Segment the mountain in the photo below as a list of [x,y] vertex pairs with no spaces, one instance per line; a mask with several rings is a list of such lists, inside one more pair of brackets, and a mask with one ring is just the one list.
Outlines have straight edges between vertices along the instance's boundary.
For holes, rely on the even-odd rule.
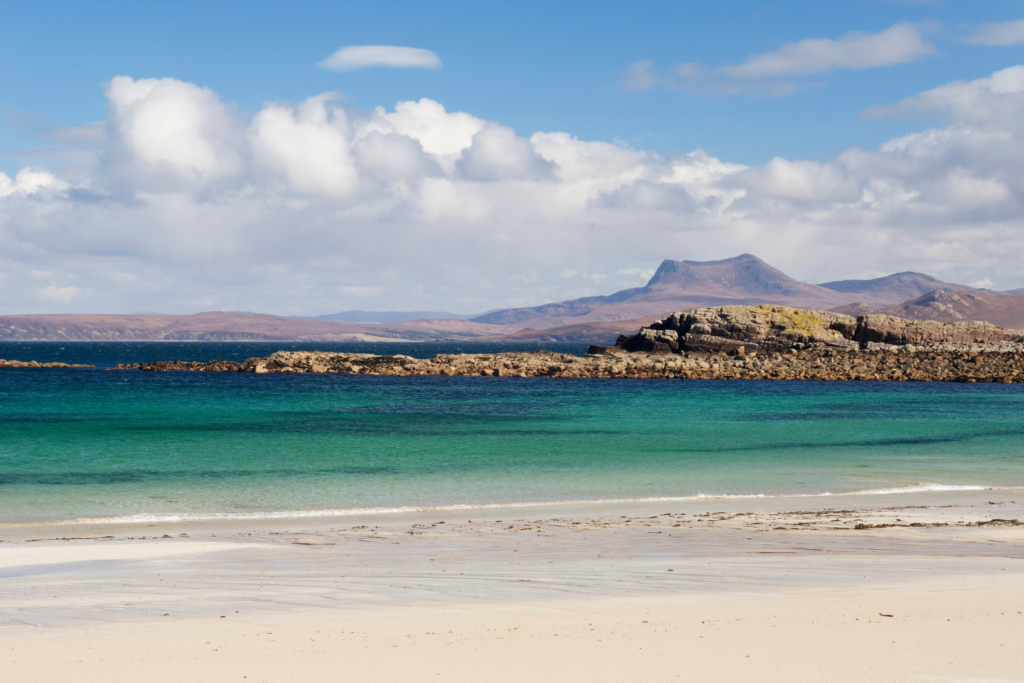
[[915,320],[983,320],[1006,327],[1024,327],[1024,289],[1013,293],[997,293],[944,282],[923,274],[906,272],[869,280],[843,280],[817,285],[799,281],[748,253],[733,258],[710,262],[664,260],[645,287],[537,306],[493,311],[470,318],[437,312],[375,312],[351,311],[314,318],[289,318],[250,313],[211,312],[184,316],[148,315],[40,315],[0,316],[0,341],[45,340],[239,340],[406,341],[454,339],[568,341],[607,341],[675,311],[714,306],[774,303],[801,308],[838,311],[854,315],[876,311]]
[[307,317],[301,319],[338,321],[356,323],[395,323],[429,319],[469,320],[474,315],[460,315],[447,312],[425,311],[395,312],[379,312],[355,310],[324,315]]
[[502,327],[459,320],[421,320],[389,324],[351,323],[303,319],[248,313],[206,312],[192,315],[135,315],[79,314],[22,315],[0,316],[0,341],[283,341],[287,340],[312,341],[410,341],[491,337],[513,331]]
[[834,309],[856,305],[856,310],[863,312],[901,303],[936,290],[952,290],[997,296],[1001,294],[943,281],[921,273],[905,272],[869,280],[843,280],[816,285],[796,280],[751,254],[744,254],[737,257],[710,262],[664,260],[645,287],[629,289],[605,296],[595,296],[537,306],[502,310],[470,318],[473,322],[510,326],[520,330],[545,330],[589,323],[631,320],[681,310],[711,306],[774,303],[809,309]]
[[947,291],[984,292],[989,290],[982,290],[958,284],[944,282],[924,274],[913,272],[903,272],[868,280],[846,280],[823,283],[818,286],[842,293],[864,295],[862,298],[869,298],[876,302],[896,304],[939,290]]
[[853,315],[876,313],[914,320],[931,320],[941,322],[968,321],[985,321],[1002,327],[1015,329],[1024,328],[1024,295],[981,291],[949,291],[937,290],[900,304],[874,309],[860,308],[855,311],[853,306],[842,307],[832,310]]
[[823,292],[821,287],[796,280],[751,254],[743,255],[725,260],[705,262],[664,260],[644,289],[634,297],[647,299],[660,297],[670,293],[688,296],[698,295],[708,297],[739,299],[762,297],[814,299],[833,296],[831,292]]
[[856,301],[859,297],[796,280],[749,253],[733,258],[709,262],[664,260],[646,286],[621,291],[610,295],[590,297],[532,307],[503,310],[471,318],[473,322],[511,326],[521,329],[543,329],[589,322],[628,320],[706,306],[776,303],[807,308],[829,308]]

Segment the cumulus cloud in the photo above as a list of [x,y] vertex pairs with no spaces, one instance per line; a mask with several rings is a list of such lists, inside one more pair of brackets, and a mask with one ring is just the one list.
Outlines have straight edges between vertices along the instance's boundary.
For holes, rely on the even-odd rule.
[[855,201],[861,197],[861,185],[841,163],[822,163],[811,161],[789,161],[777,156],[763,166],[742,172],[736,176],[736,182],[760,195],[797,201],[838,203]]
[[441,60],[435,52],[424,49],[399,46],[377,45],[347,46],[340,49],[317,65],[323,68],[336,71],[349,71],[374,67],[404,68],[437,69],[441,68]]
[[686,89],[696,93],[727,95],[754,93],[775,97],[795,93],[821,83],[791,80],[841,70],[859,70],[884,67],[920,61],[937,54],[937,50],[924,36],[920,26],[901,22],[878,33],[852,32],[839,39],[807,39],[785,44],[777,50],[751,55],[741,63],[710,67],[696,62],[675,64],[667,76],[660,76],[650,60],[634,62],[621,72],[616,84],[619,89],[626,92],[651,90],[660,87],[670,90]]
[[1024,20],[982,24],[976,27],[965,40],[965,42],[978,45],[995,46],[1010,46],[1024,43]]
[[947,123],[889,141],[875,150],[852,147],[832,160],[775,159],[755,168],[729,162],[700,151],[671,156],[552,131],[527,135],[425,98],[370,110],[349,107],[329,92],[296,103],[270,102],[254,113],[238,112],[208,88],[172,79],[114,78],[106,88],[109,110],[95,163],[78,175],[36,165],[0,178],[0,291],[7,312],[252,310],[305,315],[357,308],[480,311],[503,306],[535,304],[633,287],[664,258],[713,259],[750,251],[804,280],[823,281],[905,270],[921,270],[954,282],[990,281],[1000,288],[1020,287],[1024,256],[1024,65],[971,81],[951,83],[874,111],[875,116],[942,115]]
[[553,178],[556,165],[538,154],[530,141],[517,136],[513,130],[496,123],[488,123],[474,135],[469,146],[464,149],[457,165],[462,177],[469,180],[488,182],[495,182],[505,180],[549,180]]
[[269,175],[278,177],[295,192],[306,195],[346,196],[355,191],[359,179],[351,149],[352,135],[345,110],[329,105],[335,94],[329,93],[308,99],[296,107],[271,103],[255,116],[249,129],[250,144],[255,163]]
[[148,188],[166,190],[169,186],[199,188],[240,173],[244,168],[243,151],[244,135],[236,117],[212,90],[170,78],[134,80],[124,76],[117,76],[105,87],[110,109],[105,162],[112,177],[133,188]]

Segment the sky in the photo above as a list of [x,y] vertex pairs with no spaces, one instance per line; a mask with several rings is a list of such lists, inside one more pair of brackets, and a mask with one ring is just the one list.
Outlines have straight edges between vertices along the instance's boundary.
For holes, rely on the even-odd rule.
[[254,311],[310,316],[345,310],[444,310],[466,313],[607,293],[643,284],[662,259],[712,260],[751,252],[793,276],[815,283],[915,270],[955,282],[999,289],[1024,288],[1024,7],[1018,2],[839,0],[832,2],[376,2],[252,2],[102,3],[8,1],[0,33],[0,212],[0,313]]

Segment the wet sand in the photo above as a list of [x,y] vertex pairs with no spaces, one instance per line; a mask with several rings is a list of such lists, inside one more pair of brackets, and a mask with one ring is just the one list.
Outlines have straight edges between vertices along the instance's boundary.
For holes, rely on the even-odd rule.
[[1017,490],[907,496],[804,501],[695,501],[685,504],[658,503],[433,513],[335,519],[121,526],[1,527],[0,535],[0,681],[196,680],[673,681],[1024,681],[1024,524],[1024,492]]

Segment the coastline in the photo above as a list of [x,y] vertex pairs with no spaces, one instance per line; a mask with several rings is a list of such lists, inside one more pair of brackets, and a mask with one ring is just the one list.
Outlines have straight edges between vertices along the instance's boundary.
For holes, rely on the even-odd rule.
[[[12,681],[83,680],[180,680],[185,666],[192,680],[287,680],[301,661],[305,673],[339,667],[364,680],[485,680],[626,680],[630,666],[656,680],[911,680],[909,673],[952,681],[958,675],[1015,680],[1024,657],[1014,646],[1024,631],[1024,547],[1022,491],[988,491],[904,495],[873,502],[863,496],[843,507],[762,500],[629,503],[571,509],[436,511],[336,520],[279,520],[129,525],[98,530],[99,539],[40,540],[0,531],[0,573],[5,583],[0,622],[0,676]],[[493,669],[495,660],[515,669]]]

